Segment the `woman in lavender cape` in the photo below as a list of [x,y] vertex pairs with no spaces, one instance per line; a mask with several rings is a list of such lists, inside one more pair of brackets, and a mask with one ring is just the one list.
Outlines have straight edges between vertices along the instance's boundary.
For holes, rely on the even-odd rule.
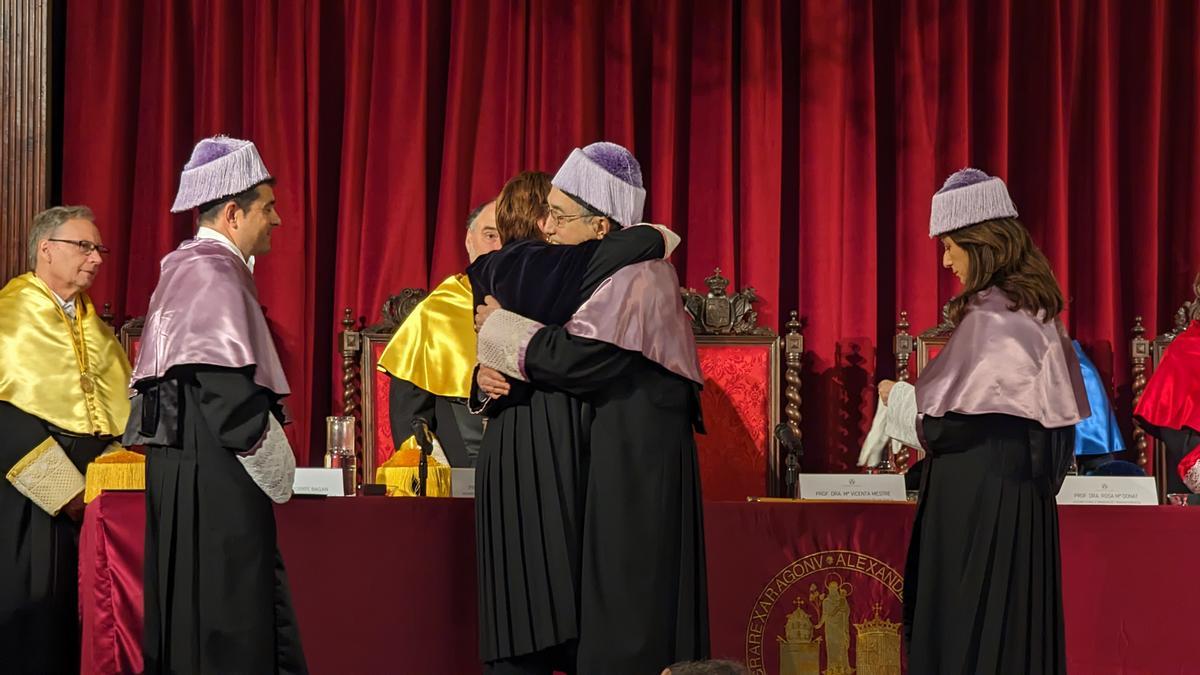
[[949,302],[948,316],[956,327],[948,344],[913,385],[886,381],[880,384],[880,408],[858,463],[875,465],[890,437],[928,452],[905,572],[904,623],[910,673],[1062,673],[1066,670],[1058,522],[1055,497],[1072,460],[1074,425],[1090,415],[1079,364],[1058,315],[1063,310],[1064,299],[1047,261],[1021,223],[1003,182],[973,168],[954,173],[933,198],[930,235],[944,244],[943,266],[952,269],[965,288]]

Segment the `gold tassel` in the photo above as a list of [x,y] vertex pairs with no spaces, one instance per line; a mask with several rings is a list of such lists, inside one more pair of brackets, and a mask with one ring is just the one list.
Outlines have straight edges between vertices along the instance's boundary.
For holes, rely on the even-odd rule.
[[142,454],[124,449],[109,450],[89,463],[86,474],[84,500],[88,504],[104,490],[145,490],[145,458]]
[[[391,497],[416,496],[419,479],[419,471],[418,464],[420,451],[403,448],[398,451],[386,462],[377,469],[375,482],[387,485],[386,494]],[[447,497],[451,495],[451,469],[429,456],[426,489],[426,495],[432,497]]]

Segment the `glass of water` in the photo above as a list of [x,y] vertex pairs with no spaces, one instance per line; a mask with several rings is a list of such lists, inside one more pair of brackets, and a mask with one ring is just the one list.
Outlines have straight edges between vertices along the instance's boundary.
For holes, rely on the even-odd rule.
[[324,461],[326,468],[340,468],[343,472],[344,495],[351,496],[356,494],[357,476],[357,459],[355,439],[355,421],[353,417],[345,416],[328,416],[327,421],[327,450]]

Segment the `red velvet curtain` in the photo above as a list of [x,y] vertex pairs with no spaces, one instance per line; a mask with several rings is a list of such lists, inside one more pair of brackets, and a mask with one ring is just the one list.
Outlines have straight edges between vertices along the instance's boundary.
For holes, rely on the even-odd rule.
[[126,316],[143,313],[157,278],[156,261],[192,229],[188,217],[168,214],[179,173],[195,140],[218,131],[254,139],[274,174],[284,226],[256,274],[293,386],[300,445],[320,454],[321,418],[336,405],[336,333],[343,306],[373,321],[384,298],[406,286],[427,286],[464,267],[463,219],[472,206],[494,195],[507,177],[526,167],[552,171],[572,148],[601,138],[621,142],[639,155],[648,185],[647,219],[671,224],[685,239],[674,259],[685,282],[698,288],[717,265],[735,284],[758,290],[760,321],[777,329],[795,307],[806,322],[805,405],[808,470],[847,467],[858,450],[875,377],[892,374],[891,340],[898,310],[907,309],[915,330],[932,325],[955,287],[926,232],[930,195],[951,171],[970,164],[1006,178],[1023,219],[1047,253],[1070,300],[1067,325],[1122,387],[1122,410],[1128,410],[1127,340],[1134,315],[1144,315],[1150,332],[1166,327],[1200,265],[1200,134],[1197,130],[1200,14],[1195,3],[1064,0],[927,1],[727,0],[451,0],[446,2],[115,0],[68,3],[62,198],[92,205],[112,254],[93,295]]

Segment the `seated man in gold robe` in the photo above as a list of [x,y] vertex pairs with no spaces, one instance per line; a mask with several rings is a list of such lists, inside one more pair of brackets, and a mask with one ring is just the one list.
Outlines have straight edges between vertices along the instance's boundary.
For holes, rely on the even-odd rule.
[[82,519],[85,469],[124,431],[129,415],[128,387],[131,366],[109,326],[98,316],[87,292],[107,252],[88,207],[54,207],[35,216],[28,243],[28,264],[33,271],[11,279],[0,292],[0,467],[6,478],[0,482],[0,654],[4,673],[62,673],[79,671],[79,640],[77,589],[79,523]]
[[[474,467],[483,431],[481,417],[469,414],[465,403],[470,394],[476,355],[476,336],[474,330],[474,307],[470,284],[465,274],[456,274],[446,279],[418,304],[393,336],[379,360],[378,369],[391,375],[389,409],[393,441],[397,450],[415,450],[417,446],[413,434],[413,420],[420,418],[426,421],[434,435],[434,458],[453,467]],[[471,263],[480,255],[501,248],[496,223],[496,205],[494,201],[477,208],[467,218],[466,248]]]

